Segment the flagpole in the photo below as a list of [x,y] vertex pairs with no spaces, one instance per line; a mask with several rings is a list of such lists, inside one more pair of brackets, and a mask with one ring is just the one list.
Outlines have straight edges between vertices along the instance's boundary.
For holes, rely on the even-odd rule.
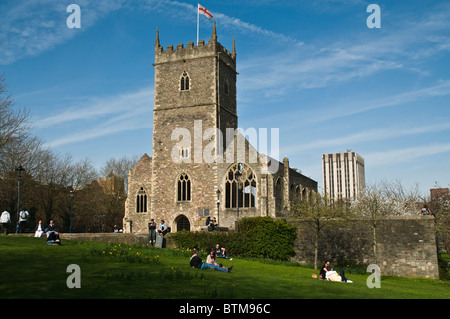
[[199,4],[198,2],[197,9],[197,41],[196,45],[198,45],[199,39]]

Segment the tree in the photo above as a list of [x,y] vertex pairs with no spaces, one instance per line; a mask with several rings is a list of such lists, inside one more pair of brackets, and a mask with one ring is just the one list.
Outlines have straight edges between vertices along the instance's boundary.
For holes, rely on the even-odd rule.
[[29,112],[22,110],[14,111],[13,108],[15,104],[13,99],[7,94],[5,80],[3,75],[0,75],[0,149],[12,141],[16,135],[25,130],[29,130],[28,122],[29,118]]
[[129,170],[133,168],[139,160],[140,156],[133,156],[130,158],[126,157],[128,156],[124,156],[118,159],[112,158],[106,161],[105,165],[100,169],[100,174],[103,176],[109,176],[111,173],[124,180],[125,186],[125,193],[127,193],[128,179],[128,174]]
[[450,252],[450,194],[441,194],[443,195],[436,196],[427,200],[429,209],[436,219],[436,228],[437,234],[439,241],[439,248],[443,248],[443,251]]
[[368,224],[370,228],[374,262],[377,263],[377,247],[379,227],[384,220],[391,216],[403,216],[417,214],[416,204],[419,198],[417,194],[417,189],[406,190],[398,180],[394,183],[381,182],[377,184],[367,186],[358,196],[359,197],[351,202],[351,209],[355,215],[363,218]]
[[319,249],[319,244],[320,234],[324,228],[338,225],[344,222],[348,219],[349,210],[348,210],[345,202],[333,202],[317,193],[313,192],[307,200],[296,202],[291,206],[291,214],[296,217],[299,217],[302,224],[313,229],[314,231],[314,269],[317,270]]

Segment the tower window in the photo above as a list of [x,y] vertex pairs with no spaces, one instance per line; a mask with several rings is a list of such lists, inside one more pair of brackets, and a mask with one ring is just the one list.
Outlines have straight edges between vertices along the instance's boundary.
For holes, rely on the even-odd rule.
[[189,148],[182,148],[180,151],[180,155],[181,159],[189,159],[189,157],[190,159]]
[[136,212],[139,213],[143,213],[147,212],[147,196],[145,191],[143,187],[141,187],[138,192],[136,199]]
[[228,77],[225,78],[224,87],[224,93],[225,95],[229,95],[229,82]]
[[190,80],[188,75],[186,71],[182,74],[180,81],[180,89],[181,91],[185,91],[190,89]]
[[180,176],[177,183],[177,200],[180,201],[190,201],[191,199],[191,182],[188,176],[188,175],[183,173]]

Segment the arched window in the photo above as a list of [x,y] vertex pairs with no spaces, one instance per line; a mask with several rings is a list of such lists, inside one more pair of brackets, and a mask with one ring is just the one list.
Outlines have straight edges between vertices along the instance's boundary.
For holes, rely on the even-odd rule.
[[184,215],[179,215],[175,220],[175,222],[177,226],[177,231],[181,231],[185,230],[186,231],[190,231],[190,223],[188,218]]
[[184,173],[179,176],[179,178],[177,182],[177,200],[180,201],[190,201],[191,199],[191,182],[187,174]]
[[182,91],[189,90],[190,88],[190,80],[188,75],[186,71],[184,71],[181,77],[180,82],[180,90]]
[[[236,208],[238,203],[240,207],[256,207],[256,177],[252,169],[247,165],[241,164],[241,168],[239,171],[239,164],[234,164],[228,171],[226,176],[225,187],[225,208]],[[241,175],[239,176],[238,171]]]
[[282,178],[280,177],[276,179],[274,187],[275,207],[276,211],[278,211],[282,210],[283,206],[283,202],[284,198],[283,189]]
[[228,76],[225,77],[224,86],[224,93],[225,95],[229,95],[230,88],[229,83]]
[[147,196],[145,191],[143,187],[141,187],[138,192],[136,199],[136,212],[139,213],[143,213],[147,212]]

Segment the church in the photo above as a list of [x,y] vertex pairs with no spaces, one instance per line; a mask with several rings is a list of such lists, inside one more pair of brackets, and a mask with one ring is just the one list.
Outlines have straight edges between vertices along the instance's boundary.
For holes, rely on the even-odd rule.
[[274,217],[280,212],[289,211],[292,201],[307,198],[313,192],[317,192],[317,182],[301,174],[295,169],[289,167],[289,160],[285,157],[281,162],[257,151],[248,139],[238,131],[236,50],[234,38],[231,53],[217,41],[216,27],[214,22],[212,34],[207,44],[202,39],[196,43],[178,44],[175,49],[171,44],[164,50],[160,43],[158,29],[155,46],[155,92],[154,96],[152,158],[145,153],[129,172],[128,181],[128,194],[123,222],[124,232],[148,233],[148,224],[152,218],[158,224],[162,218],[173,232],[184,230],[193,231],[204,229],[206,218],[215,218],[221,227],[234,229],[238,218],[245,217],[268,216]]

